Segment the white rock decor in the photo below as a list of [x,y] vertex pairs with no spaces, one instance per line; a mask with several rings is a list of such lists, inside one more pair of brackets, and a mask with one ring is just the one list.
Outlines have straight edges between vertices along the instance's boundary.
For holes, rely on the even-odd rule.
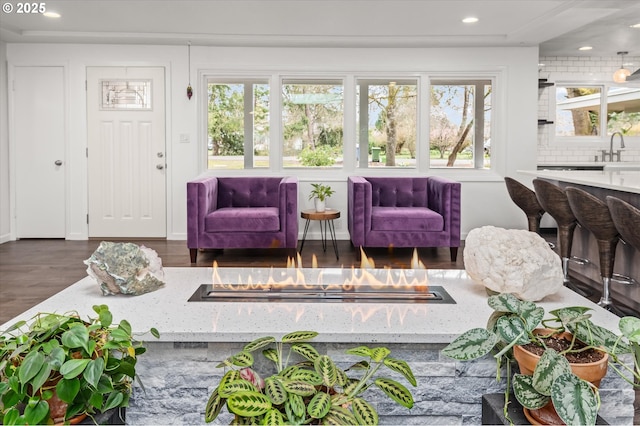
[[490,226],[484,226],[470,231],[465,241],[465,247],[463,252],[466,271],[474,282],[498,293],[512,293],[523,300],[534,301],[542,300],[545,296],[555,293],[563,287],[563,275],[560,257],[551,249],[546,241],[536,233],[525,230],[506,229]]
[[131,243],[117,243],[103,241],[89,259],[83,262],[88,265],[87,274],[98,282],[104,295],[124,294],[129,295],[138,295],[154,291],[164,285],[164,273],[161,259],[153,249]]

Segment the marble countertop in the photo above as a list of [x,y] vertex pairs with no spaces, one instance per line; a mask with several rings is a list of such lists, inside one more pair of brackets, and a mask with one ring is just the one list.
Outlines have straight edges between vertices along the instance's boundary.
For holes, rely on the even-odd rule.
[[590,186],[640,194],[640,171],[632,170],[611,170],[593,171],[577,170],[573,171],[557,170],[537,170],[533,171],[525,170],[518,170],[518,173],[554,180],[585,185]]
[[[105,304],[109,306],[116,322],[127,318],[135,333],[143,333],[142,340],[156,340],[146,333],[152,326],[161,332],[160,342],[247,342],[266,335],[278,337],[295,330],[312,330],[321,333],[314,341],[323,342],[448,343],[464,331],[474,327],[484,327],[492,311],[486,304],[487,295],[484,287],[474,284],[463,270],[428,270],[429,285],[444,287],[457,304],[410,303],[339,303],[203,302],[187,302],[201,284],[211,284],[213,268],[189,268],[164,268],[166,285],[157,291],[138,296],[102,296],[99,286],[92,278],[86,277],[6,323],[0,326],[2,331],[19,319],[28,320],[39,312],[63,312],[74,310],[84,317],[93,316],[92,305]],[[564,287],[559,292],[546,298],[541,304],[547,312],[558,307],[579,305],[593,308],[593,321],[612,330],[617,330],[618,317]],[[250,268],[219,268],[218,272],[225,282],[233,282],[233,277],[250,272]]]

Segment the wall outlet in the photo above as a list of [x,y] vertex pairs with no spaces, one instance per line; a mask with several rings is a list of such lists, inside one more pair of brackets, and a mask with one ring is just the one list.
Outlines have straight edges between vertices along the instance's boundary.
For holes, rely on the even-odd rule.
[[180,143],[190,143],[190,135],[185,133],[181,133],[179,137],[180,137]]

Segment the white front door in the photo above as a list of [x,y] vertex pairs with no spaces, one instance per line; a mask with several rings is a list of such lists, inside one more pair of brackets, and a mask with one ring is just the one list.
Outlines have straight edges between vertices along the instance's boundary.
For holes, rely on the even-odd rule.
[[166,193],[164,67],[87,67],[88,171],[89,237],[110,238],[127,238],[166,237]]
[[66,202],[65,187],[65,115],[64,68],[55,66],[16,66],[14,70],[13,91],[13,121],[14,125],[12,146],[15,154],[15,196],[16,238],[65,238],[65,206]]

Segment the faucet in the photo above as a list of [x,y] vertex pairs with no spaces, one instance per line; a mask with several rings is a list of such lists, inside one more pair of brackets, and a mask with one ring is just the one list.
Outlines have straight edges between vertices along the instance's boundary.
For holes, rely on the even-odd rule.
[[602,162],[606,161],[608,156],[610,161],[614,161],[614,157],[617,158],[615,161],[620,162],[621,150],[617,150],[614,154],[613,149],[613,142],[616,135],[620,135],[620,148],[623,149],[625,148],[623,133],[619,132],[615,132],[611,135],[610,144],[610,148],[608,152],[606,150],[602,150]]

